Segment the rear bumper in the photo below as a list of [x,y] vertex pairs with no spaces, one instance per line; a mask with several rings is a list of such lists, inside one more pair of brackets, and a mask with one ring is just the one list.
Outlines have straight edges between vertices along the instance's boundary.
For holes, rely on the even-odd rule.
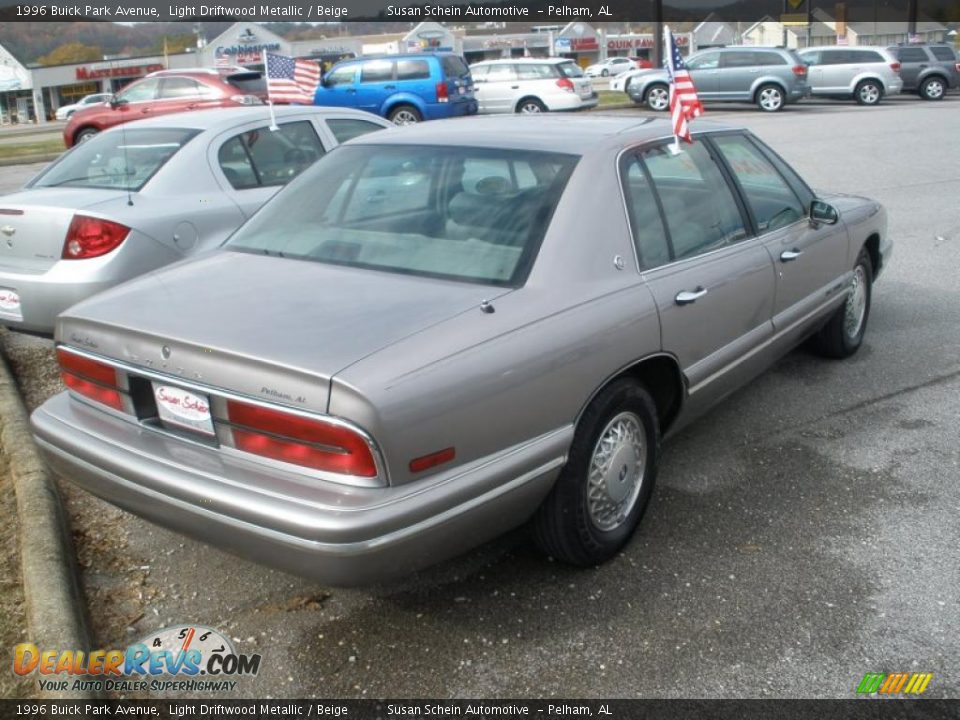
[[441,119],[473,115],[478,112],[478,103],[476,99],[465,99],[453,102],[445,103],[432,103],[426,104],[424,112],[424,119],[430,120],[435,119]]
[[550,111],[567,111],[587,109],[594,107],[599,103],[599,97],[595,91],[589,98],[583,98],[579,95],[574,93],[566,93],[553,95],[543,98]]
[[37,444],[53,471],[105,500],[163,526],[271,566],[277,567],[333,585],[355,585],[389,579],[453,556],[525,522],[546,495],[562,467],[573,429],[563,428],[477,462],[400,487],[357,488],[303,479],[217,450],[160,433],[92,407],[63,393],[47,401],[31,418]]

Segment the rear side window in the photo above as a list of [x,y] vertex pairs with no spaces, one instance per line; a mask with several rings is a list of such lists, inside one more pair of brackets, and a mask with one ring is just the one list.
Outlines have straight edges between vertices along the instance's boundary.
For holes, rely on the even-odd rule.
[[884,62],[883,58],[877,51],[863,50],[858,50],[856,51],[849,51],[853,54],[855,62],[865,63]]
[[477,65],[471,67],[470,70],[472,76],[474,80],[485,80],[489,72],[490,66],[486,65]]
[[29,187],[60,187],[101,188],[137,191],[143,187],[149,179],[199,131],[184,129],[140,129],[132,127],[121,133],[101,133],[64,155],[32,183]]
[[904,47],[896,49],[898,58],[901,62],[924,62],[929,59],[923,49],[917,48]]
[[430,79],[430,71],[428,62],[424,59],[403,59],[397,61],[397,80],[405,80]]
[[361,74],[360,83],[366,83],[387,82],[393,80],[394,68],[394,62],[387,60],[374,60],[372,61],[364,62],[361,67]]
[[491,65],[485,79],[489,82],[500,82],[513,81],[517,79],[517,75],[515,66],[511,64],[500,64],[496,65]]
[[728,68],[756,66],[760,64],[760,59],[761,53],[731,51],[722,54],[720,60],[720,66]]
[[672,260],[680,260],[725,247],[747,237],[747,232],[740,209],[730,187],[702,141],[685,148],[683,153],[674,156],[664,145],[643,152],[642,157],[663,210],[666,220]]
[[378,130],[383,129],[380,125],[364,120],[352,118],[335,118],[326,120],[327,125],[336,139],[338,143],[344,143],[356,137]]
[[521,64],[517,66],[518,79],[523,80],[540,80],[555,77],[554,71],[551,66],[543,64]]
[[163,79],[160,94],[160,99],[165,99],[185,97],[194,97],[200,94],[199,84],[194,80],[187,78],[182,78],[172,77]]
[[226,141],[218,151],[218,159],[222,172],[235,190],[248,189],[257,187],[284,185],[318,159],[325,151],[311,123],[307,121],[280,124],[279,130],[271,131],[266,127],[244,132]]
[[441,55],[440,59],[445,78],[458,78],[466,75],[470,72],[466,63],[461,57],[454,55]]
[[657,200],[644,167],[638,158],[634,157],[628,163],[623,177],[625,194],[633,237],[642,269],[651,269],[670,261],[671,255]]
[[756,52],[758,53],[753,53],[755,57],[755,64],[763,66],[780,66],[788,64],[786,59],[778,53],[772,52]]
[[939,46],[933,46],[929,49],[937,60],[956,62],[957,57],[949,47]]

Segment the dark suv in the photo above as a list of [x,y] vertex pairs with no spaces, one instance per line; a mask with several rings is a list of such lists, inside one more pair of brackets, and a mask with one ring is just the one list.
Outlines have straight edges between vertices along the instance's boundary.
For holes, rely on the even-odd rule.
[[895,55],[901,64],[901,75],[904,92],[918,92],[921,97],[927,100],[940,100],[948,89],[960,87],[960,64],[952,47],[946,44],[920,44],[912,43],[888,47],[888,50]]
[[132,83],[113,96],[111,100],[73,113],[63,131],[63,139],[68,148],[110,127],[134,120],[182,111],[260,104],[266,97],[265,82],[259,72],[232,69],[223,73],[213,69],[195,69],[191,70],[164,70],[152,73]]

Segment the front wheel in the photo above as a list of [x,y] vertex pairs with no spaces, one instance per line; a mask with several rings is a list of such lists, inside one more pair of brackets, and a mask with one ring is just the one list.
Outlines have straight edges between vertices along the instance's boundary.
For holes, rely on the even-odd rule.
[[923,99],[928,100],[941,100],[946,92],[946,85],[944,80],[938,77],[930,77],[923,82],[920,88],[920,94]]
[[875,105],[879,103],[882,97],[882,88],[877,82],[870,80],[865,80],[858,84],[855,90],[855,98],[858,104],[868,106]]
[[601,72],[602,77],[608,77],[609,75],[609,70],[605,69]]
[[669,105],[669,89],[667,85],[658,84],[650,87],[647,91],[645,101],[649,109],[656,111],[664,111],[668,109]]
[[872,262],[866,250],[861,250],[856,262],[845,302],[834,314],[825,326],[821,329],[816,337],[816,349],[824,356],[834,358],[845,358],[854,354],[860,347],[865,333],[871,305],[873,273]]
[[547,111],[545,106],[538,98],[525,98],[516,105],[516,113],[521,114],[537,114]]
[[597,565],[615,555],[632,536],[648,504],[655,480],[660,441],[659,424],[655,404],[647,389],[629,378],[614,382],[598,394],[586,409],[577,426],[566,464],[550,493],[533,518],[534,537],[541,549],[554,558],[579,566]]
[[400,105],[393,109],[387,118],[396,125],[403,125],[414,124],[422,121],[422,116],[418,110],[414,107],[409,105]]
[[784,104],[784,92],[778,85],[764,85],[758,91],[756,97],[756,103],[760,110],[767,112],[776,112],[781,110]]

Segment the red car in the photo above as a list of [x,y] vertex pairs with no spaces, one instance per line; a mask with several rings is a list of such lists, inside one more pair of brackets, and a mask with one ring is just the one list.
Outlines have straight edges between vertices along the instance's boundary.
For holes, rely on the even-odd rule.
[[260,104],[266,99],[266,86],[260,72],[230,70],[226,75],[212,69],[192,69],[188,70],[164,70],[152,73],[124,88],[108,102],[73,113],[63,131],[63,139],[68,148],[87,139],[101,131],[122,123],[159,115],[192,110]]

